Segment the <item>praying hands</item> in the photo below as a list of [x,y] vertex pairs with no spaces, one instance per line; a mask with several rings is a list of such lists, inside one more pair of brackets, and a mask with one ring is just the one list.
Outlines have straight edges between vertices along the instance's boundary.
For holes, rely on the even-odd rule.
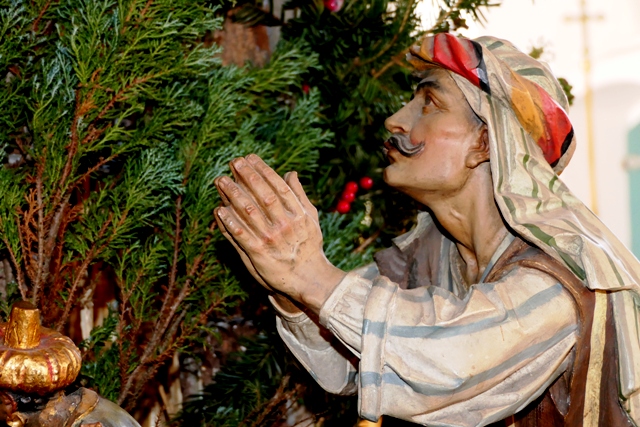
[[222,233],[234,246],[252,275],[266,288],[279,294],[284,294],[318,314],[323,304],[346,273],[332,265],[325,257],[322,246],[323,241],[316,208],[311,204],[302,187],[295,172],[286,173],[284,180],[258,156],[252,153],[246,157],[234,159],[230,164],[234,180],[227,176],[217,177],[215,184],[220,194],[223,206],[216,209],[215,216]]

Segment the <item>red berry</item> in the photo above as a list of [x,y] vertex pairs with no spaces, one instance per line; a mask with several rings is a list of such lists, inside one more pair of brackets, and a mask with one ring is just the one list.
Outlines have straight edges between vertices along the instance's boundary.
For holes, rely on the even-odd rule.
[[356,182],[350,181],[345,184],[345,187],[344,192],[347,193],[356,193],[358,190],[358,185]]
[[346,191],[342,193],[341,200],[350,203],[354,201],[356,197],[356,194],[352,192],[348,192]]
[[324,0],[324,4],[327,9],[331,12],[335,12],[339,11],[342,7],[344,2],[344,0]]
[[338,213],[344,214],[348,213],[350,210],[350,203],[346,201],[342,200],[338,202],[336,209]]
[[308,84],[304,83],[305,84],[302,84],[301,88],[304,94],[308,94],[310,90],[310,86]]
[[368,190],[372,188],[374,183],[372,178],[366,176],[360,179],[360,185],[363,189]]

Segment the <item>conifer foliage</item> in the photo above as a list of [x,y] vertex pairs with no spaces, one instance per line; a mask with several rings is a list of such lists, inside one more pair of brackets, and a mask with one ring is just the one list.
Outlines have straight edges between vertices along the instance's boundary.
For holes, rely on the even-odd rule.
[[15,283],[7,284],[5,305],[18,298],[31,300],[42,310],[44,325],[65,331],[73,312],[90,299],[98,281],[110,280],[117,290],[110,317],[83,343],[84,373],[98,392],[131,410],[143,388],[161,365],[206,333],[206,321],[212,316],[221,316],[244,295],[232,270],[219,261],[221,234],[216,232],[212,212],[219,201],[212,179],[226,172],[229,159],[255,151],[279,170],[295,169],[307,176],[315,170],[319,147],[327,144],[332,134],[318,127],[319,96],[316,90],[293,101],[289,88],[300,86],[299,74],[316,65],[317,56],[301,47],[283,44],[265,68],[255,70],[221,66],[217,47],[203,41],[222,24],[216,14],[217,2],[189,0],[1,0],[0,5],[0,136],[4,167],[0,168],[0,250],[11,263]]

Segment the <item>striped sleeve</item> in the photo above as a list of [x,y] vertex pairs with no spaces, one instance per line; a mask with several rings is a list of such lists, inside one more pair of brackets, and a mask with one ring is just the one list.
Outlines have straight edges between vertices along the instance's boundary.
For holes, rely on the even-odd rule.
[[[340,342],[335,336],[304,313],[290,314],[280,307],[274,299],[269,297],[278,315],[276,319],[279,334],[287,346],[298,360],[318,383],[322,387],[330,393],[347,395],[356,393],[357,389],[356,380],[359,353]],[[376,265],[373,263],[349,273],[352,277],[364,281],[377,276],[378,272]],[[355,331],[358,336],[361,332]]]
[[431,286],[403,291],[383,275],[370,280],[351,273],[342,281],[324,305],[320,314],[321,322],[350,349],[360,356],[358,388],[361,417],[373,420],[384,414],[431,426],[481,426],[503,419],[523,408],[541,394],[569,365],[570,354],[576,340],[577,328],[576,309],[569,293],[551,277],[537,270],[521,268],[514,270],[498,282],[473,285],[463,299],[440,288]]

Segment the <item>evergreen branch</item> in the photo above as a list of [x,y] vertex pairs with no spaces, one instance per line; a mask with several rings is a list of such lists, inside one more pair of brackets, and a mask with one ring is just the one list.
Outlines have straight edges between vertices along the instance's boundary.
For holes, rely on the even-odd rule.
[[[388,69],[394,65],[405,66],[401,59],[409,52],[409,48],[405,48],[403,51],[393,57],[379,70],[374,72],[372,69],[372,75],[374,79],[379,79]],[[459,0],[444,13],[442,13],[434,24],[426,33],[433,33],[437,29],[456,12],[459,11],[465,0]]]
[[40,11],[36,19],[33,24],[32,29],[33,33],[37,33],[39,24],[43,17],[46,12],[50,6],[53,0],[48,0],[46,4],[44,6]]
[[22,270],[19,265],[14,252],[11,247],[9,242],[5,234],[2,234],[2,239],[9,253],[10,257],[15,269],[18,283],[18,286],[23,300],[27,300],[28,289],[27,289],[22,272]]
[[[376,60],[385,54],[394,46],[398,39],[400,35],[403,31],[413,11],[413,4],[415,0],[409,0],[408,4],[407,4],[405,13],[402,19],[401,24],[399,28],[395,33],[391,40],[388,42],[386,46],[379,50],[377,54],[370,58],[362,62],[358,60],[355,65],[364,66]],[[464,0],[459,0],[460,2]]]
[[[121,309],[119,315],[119,319],[117,327],[117,336],[122,338],[118,340],[119,352],[119,367],[121,384],[126,382],[128,367],[127,361],[129,360],[133,350],[133,346],[129,346],[126,352],[124,349],[125,335],[124,331],[125,323],[125,316],[130,309],[127,306],[132,294],[139,285],[144,275],[144,271],[141,267],[137,273],[136,278],[129,288],[125,292],[125,285],[118,279],[118,284],[121,296]],[[136,324],[129,333],[134,336],[137,334],[141,325],[141,319],[137,319]]]
[[58,206],[60,202],[66,193],[65,188],[67,179],[71,173],[73,162],[77,150],[78,142],[78,122],[80,119],[84,110],[84,104],[80,104],[81,98],[81,92],[78,88],[76,91],[75,104],[75,111],[71,126],[71,143],[67,148],[67,156],[61,177],[58,182],[57,188],[52,199],[52,206]]
[[34,282],[33,283],[32,300],[33,304],[37,306],[41,284],[41,280],[43,276],[43,269],[45,262],[44,258],[45,244],[45,234],[43,197],[42,190],[43,182],[42,182],[44,167],[42,163],[46,158],[46,146],[43,150],[42,158],[36,167],[37,168],[36,181],[37,209],[38,250],[37,269]]
[[[125,306],[126,305],[123,301],[122,305],[122,309],[120,310],[118,323],[116,333],[119,338],[117,341],[119,356],[118,366],[120,379],[120,383],[123,384],[126,380],[126,376],[128,369],[128,365],[127,361],[131,355],[131,351],[132,345],[129,346],[126,352],[124,348],[125,338],[124,330],[125,320],[125,315],[128,310]],[[121,284],[120,285],[121,293],[123,288]],[[126,340],[129,342],[131,340]]]
[[[173,239],[173,254],[171,270],[169,278],[168,288],[166,292],[166,297],[164,298],[159,317],[162,319],[170,300],[174,292],[178,267],[179,256],[181,237],[181,216],[182,196],[178,196],[176,201],[175,218],[175,229]],[[159,329],[155,330],[151,341],[153,342],[156,335],[160,333]],[[170,317],[166,319],[170,322]]]
[[153,2],[153,0],[147,0],[145,6],[140,13],[140,14],[143,18],[145,14],[146,14],[150,7]]
[[107,130],[113,125],[110,123],[105,126],[106,127],[100,128],[98,129],[91,126],[89,128],[86,136],[84,137],[82,141],[82,145],[86,145],[94,141]]
[[[50,266],[52,261],[55,267],[61,266],[64,253],[63,249],[64,241],[63,237],[68,225],[77,218],[77,215],[83,210],[83,204],[79,203],[70,209],[68,209],[69,203],[69,195],[62,202],[59,208],[56,212],[50,227],[49,228],[49,234],[47,242],[47,252],[49,256],[45,264],[44,271],[46,276],[43,282],[46,282],[50,273]],[[49,293],[56,294],[58,288],[58,283],[61,283],[60,274],[64,268],[55,268],[55,274],[52,283],[52,288]]]
[[[197,321],[184,330],[180,336],[174,341],[175,334],[186,313],[182,312],[174,322],[170,329],[172,332],[166,336],[165,342],[174,342],[154,358],[138,365],[128,378],[123,387],[117,401],[119,405],[122,405],[127,396],[131,396],[126,409],[132,409],[140,395],[142,388],[146,383],[157,371],[162,364],[173,357],[175,352],[185,344],[187,338],[192,336],[196,327],[205,323],[209,317],[220,305],[224,301],[224,297],[220,297],[217,301],[213,302],[207,309],[201,313]],[[142,375],[134,386],[134,381],[138,375]],[[146,371],[142,372],[145,367]]]
[[464,2],[466,0],[458,0],[453,7],[450,7],[445,13],[440,16],[436,22],[431,28],[428,32],[431,33],[434,31],[448,19],[452,16],[454,12],[458,11]]
[[[180,292],[177,300],[171,301],[176,283],[181,235],[181,229],[180,224],[182,215],[181,211],[182,201],[182,196],[178,196],[176,201],[175,220],[175,229],[173,239],[173,255],[168,287],[159,315],[162,323],[159,327],[154,328],[153,334],[140,359],[140,365],[138,365],[127,379],[125,385],[121,390],[119,398],[120,405],[129,394],[135,378],[144,365],[148,363],[153,353],[155,353],[162,337],[165,333],[178,307],[186,296],[186,292],[189,286],[190,279],[187,279]],[[171,308],[165,317],[165,313],[170,304]]]
[[[133,1],[125,19],[125,23],[130,21],[133,14],[135,7],[136,3],[137,2]],[[153,0],[147,0],[147,1],[143,9],[140,13],[141,16],[144,16],[153,2]],[[121,34],[124,33],[124,27],[125,29],[124,25],[121,31]]]
[[149,359],[152,353],[158,345],[163,333],[167,330],[169,323],[174,316],[177,310],[184,300],[188,295],[193,278],[198,270],[207,248],[210,242],[212,231],[217,227],[217,222],[213,221],[209,228],[209,234],[203,243],[201,252],[194,260],[192,265],[189,271],[185,282],[176,299],[172,302],[170,310],[161,327],[156,329],[149,344],[145,350],[141,359],[142,363]]
[[408,47],[395,56],[390,59],[379,71],[372,70],[372,75],[373,79],[378,79],[390,68],[394,65],[405,66],[401,59],[409,52]]
[[[95,91],[94,87],[88,94],[87,98],[80,103],[80,90],[76,90],[76,110],[72,121],[71,132],[71,143],[68,149],[67,160],[63,169],[63,172],[58,184],[58,188],[53,199],[53,206],[58,205],[63,195],[68,194],[72,189],[67,186],[67,181],[72,171],[73,160],[80,144],[78,136],[78,123],[81,118],[92,109],[96,106],[91,100]],[[126,95],[128,91],[155,78],[163,76],[166,72],[151,73],[145,76],[137,78],[116,93],[102,109],[89,125],[87,135],[83,138],[82,143],[84,145],[93,141],[112,125],[110,124],[100,129],[96,129],[96,123],[104,117],[115,106],[117,102],[127,99]],[[92,80],[97,74],[98,70],[92,75]]]
[[77,188],[81,183],[90,178],[91,174],[99,170],[101,167],[114,160],[118,157],[118,154],[113,154],[105,158],[101,158],[95,165],[91,167],[83,174],[75,180],[71,182],[69,191],[71,191]]
[[21,245],[25,260],[25,268],[27,276],[32,283],[34,282],[37,272],[37,264],[38,260],[33,256],[32,251],[33,243],[38,240],[31,229],[37,229],[34,218],[37,212],[37,202],[34,189],[30,189],[28,194],[25,197],[27,204],[27,210],[24,211],[18,207],[18,215],[22,218],[22,222],[18,224],[18,232]]
[[[75,294],[90,264],[99,253],[106,247],[113,237],[114,233],[99,248],[95,245],[90,249],[89,254],[86,255],[77,274],[70,290],[64,310],[62,315],[58,321],[55,328],[57,331],[61,331],[62,326],[66,323],[71,310],[74,305],[74,300]],[[105,236],[104,235],[112,220],[113,212],[111,212],[108,218],[101,227],[96,238],[96,242]],[[119,225],[124,221],[125,213]]]
[[250,420],[254,421],[248,427],[258,427],[264,425],[265,419],[284,403],[290,401],[294,396],[299,395],[302,389],[302,385],[298,383],[293,388],[286,392],[285,390],[289,384],[290,379],[290,375],[286,374],[282,379],[274,395],[266,405],[258,406],[245,417],[238,425],[238,427],[244,427]]

